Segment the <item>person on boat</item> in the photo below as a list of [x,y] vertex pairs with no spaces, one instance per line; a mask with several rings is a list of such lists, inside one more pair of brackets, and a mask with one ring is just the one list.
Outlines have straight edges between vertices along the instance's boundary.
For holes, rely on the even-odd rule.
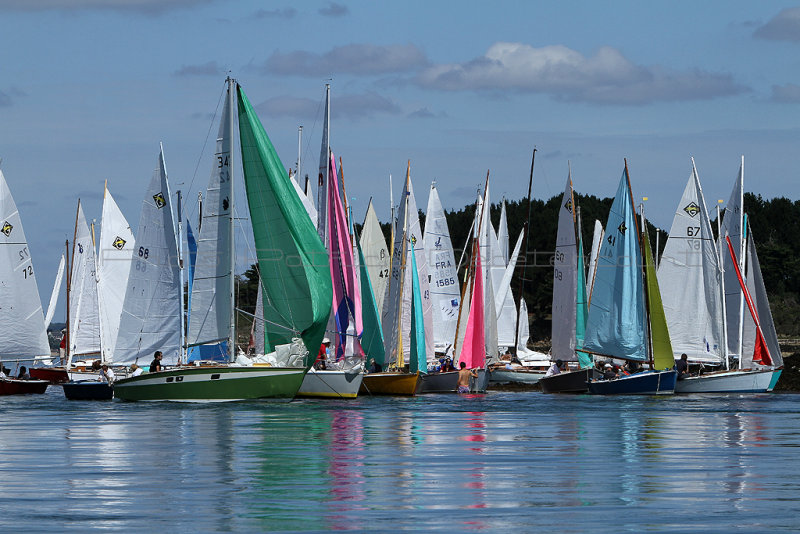
[[675,369],[677,372],[677,379],[680,380],[684,378],[689,375],[689,371],[688,358],[687,354],[683,353],[680,358],[675,364]]
[[151,362],[149,370],[151,372],[156,372],[165,370],[161,362],[163,357],[163,356],[161,351],[155,351],[154,356],[154,360]]
[[100,372],[101,366],[101,364],[100,360],[94,360],[91,365],[91,371],[94,372]]
[[143,369],[140,367],[135,363],[130,366],[130,372],[133,377],[141,375],[143,373]]
[[548,377],[556,375],[561,373],[563,368],[563,360],[557,359],[551,366],[547,371],[545,376]]
[[0,379],[7,378],[7,374],[4,372],[4,368],[0,367]]
[[330,338],[324,337],[318,353],[318,355],[314,365],[315,369],[322,370],[326,370],[326,361],[329,354]]
[[19,371],[18,375],[18,379],[23,380],[28,380],[30,379],[30,375],[26,367],[21,365]]
[[61,333],[62,337],[59,346],[59,356],[62,362],[66,361],[65,357],[66,351],[67,333],[66,329],[62,329]]
[[98,381],[105,382],[109,384],[113,383],[115,376],[113,370],[109,368],[108,364],[102,364],[100,372],[98,376]]
[[606,380],[612,380],[616,378],[617,378],[617,374],[614,370],[613,366],[611,363],[607,363],[604,365],[603,378]]
[[626,362],[623,368],[624,373],[627,375],[638,373],[641,370],[640,365],[637,361],[630,360]]
[[457,393],[469,393],[470,390],[469,385],[469,381],[471,377],[476,378],[478,377],[477,371],[474,369],[466,369],[466,362],[460,362],[460,368],[458,377],[457,388]]

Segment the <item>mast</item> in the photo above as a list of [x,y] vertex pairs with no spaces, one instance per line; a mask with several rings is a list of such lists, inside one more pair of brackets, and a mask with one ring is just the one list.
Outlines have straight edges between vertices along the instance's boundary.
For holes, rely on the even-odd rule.
[[723,351],[726,371],[730,369],[728,347],[728,337],[726,315],[725,311],[726,307],[724,271],[722,251],[722,241],[723,237],[721,234],[721,215],[718,202],[716,209],[718,228],[718,255],[719,259],[718,266],[718,274],[720,278],[721,304],[722,313],[720,315],[720,319],[722,324],[723,338]]
[[[534,147],[532,155],[527,198],[528,210],[527,218],[523,226],[523,231],[525,235],[525,249],[522,261],[522,265],[520,279],[520,286],[519,293],[520,299],[524,299],[524,283],[527,264],[529,237],[529,225],[531,214],[531,200],[532,182],[534,170],[536,147]],[[515,345],[512,353],[516,355],[517,350],[516,341],[519,337],[519,319],[521,306],[517,306],[517,318],[515,332]]]
[[[235,360],[236,352],[236,329],[235,318],[236,314],[235,303],[235,263],[234,218],[235,208],[234,200],[235,194],[231,186],[231,196],[229,202],[229,210],[230,222],[229,226],[230,258],[230,285],[229,289],[230,309],[230,322],[228,356],[228,361],[231,362]],[[235,94],[237,84],[234,79],[228,77],[228,95],[230,107],[229,120],[230,121],[229,130],[231,137],[231,146],[229,158],[229,180],[233,180],[234,168],[233,155],[235,119],[239,115],[234,111],[237,109],[236,105]]]
[[[738,216],[739,218],[739,228],[738,257],[739,271],[744,274],[744,262],[745,240],[743,189],[744,175],[744,157],[742,154],[741,159],[741,176],[739,194],[739,204],[740,208]],[[738,337],[737,352],[739,355],[740,364],[742,360],[743,338],[744,297],[744,295],[740,288],[739,308],[738,313]]]
[[177,202],[178,226],[178,249],[179,255],[178,259],[179,269],[180,297],[179,315],[180,323],[180,351],[178,357],[178,364],[180,365],[184,359],[186,349],[185,344],[186,334],[185,330],[186,326],[184,320],[184,304],[185,300],[184,289],[184,251],[183,247],[184,241],[183,236],[182,213],[182,194],[180,190],[176,191]]
[[[655,369],[652,339],[651,325],[649,320],[650,310],[649,287],[647,283],[643,283],[643,290],[646,317],[645,326],[645,331],[648,337],[647,342],[649,361],[652,369]],[[647,238],[646,227],[646,220],[644,214],[644,207],[642,202],[639,206],[642,231],[640,235],[640,245]],[[646,261],[643,253],[642,270],[642,276],[645,277]],[[643,246],[641,250],[645,250]]]
[[66,287],[66,327],[64,340],[65,344],[63,358],[61,363],[66,366],[66,359],[69,352],[69,331],[70,325],[69,316],[70,298],[71,276],[70,251],[69,250],[69,240],[65,238],[65,256],[66,264],[65,264],[67,276]]
[[301,163],[302,141],[302,135],[303,127],[301,124],[298,128],[298,152],[296,164],[295,175],[299,185],[299,179],[301,171]]
[[78,203],[76,211],[73,239],[72,252],[71,257],[68,250],[67,258],[72,258],[68,269],[67,296],[67,340],[65,348],[65,354],[67,359],[65,366],[68,373],[71,364],[72,356],[70,348],[71,339],[70,336],[70,328],[71,324],[70,319],[70,294],[71,288],[72,268],[74,268],[74,256],[75,242],[77,238],[77,227],[80,208],[80,199],[78,199]]

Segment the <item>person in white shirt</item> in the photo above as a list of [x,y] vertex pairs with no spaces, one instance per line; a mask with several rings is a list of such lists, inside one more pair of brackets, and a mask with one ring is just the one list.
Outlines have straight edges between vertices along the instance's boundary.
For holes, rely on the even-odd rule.
[[105,382],[110,384],[114,382],[115,376],[113,370],[109,368],[107,364],[103,364],[100,372],[98,377],[98,381]]
[[558,359],[551,366],[546,373],[546,377],[554,376],[561,373],[563,362],[562,360]]
[[133,363],[130,368],[132,378],[133,377],[141,375],[143,373],[143,369],[138,366],[139,365]]

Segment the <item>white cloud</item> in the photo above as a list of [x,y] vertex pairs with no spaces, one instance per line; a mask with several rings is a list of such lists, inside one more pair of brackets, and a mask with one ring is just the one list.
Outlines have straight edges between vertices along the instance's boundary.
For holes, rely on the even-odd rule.
[[800,85],[794,84],[786,84],[781,86],[775,85],[772,86],[771,100],[775,102],[786,103],[800,103]]
[[319,9],[319,13],[324,16],[329,17],[341,17],[345,16],[349,14],[349,10],[346,5],[330,2],[326,7]]
[[800,41],[800,6],[783,10],[765,24],[757,28],[753,35],[758,38],[771,40]]
[[594,56],[588,57],[561,44],[537,48],[521,43],[500,43],[491,45],[486,54],[465,63],[436,65],[423,70],[417,77],[417,82],[424,87],[452,91],[466,90],[492,92],[511,91],[549,94],[560,100],[629,105],[636,105],[659,101],[697,100],[737,94],[747,90],[734,82],[731,75],[711,73],[699,70],[673,71],[658,67],[647,67],[634,64],[613,47],[601,47]]
[[312,76],[320,76],[340,74],[381,74],[414,71],[428,64],[424,53],[414,45],[401,45],[383,46],[364,44],[352,44],[333,48],[328,53],[320,54],[303,51],[295,51],[284,54],[276,51],[264,63],[263,70],[268,73],[289,75]]

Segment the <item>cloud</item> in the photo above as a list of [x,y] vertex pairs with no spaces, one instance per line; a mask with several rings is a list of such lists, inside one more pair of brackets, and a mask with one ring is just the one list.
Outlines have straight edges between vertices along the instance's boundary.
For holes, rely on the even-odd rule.
[[435,114],[428,109],[427,107],[423,107],[413,112],[408,114],[408,118],[434,118]]
[[754,37],[770,40],[795,41],[800,41],[800,6],[783,10],[765,24],[757,28],[753,33]]
[[[399,106],[383,96],[373,92],[362,94],[341,95],[331,99],[331,117],[336,118],[363,118],[381,114],[397,115],[401,113]],[[306,119],[312,119],[320,114],[322,109],[319,102],[314,100],[289,96],[282,96],[269,99],[256,106],[257,111],[271,117],[280,117],[285,116]]]
[[383,46],[364,44],[351,44],[337,47],[323,54],[301,51],[295,51],[284,54],[276,51],[264,62],[263,69],[264,73],[316,77],[334,74],[380,74],[415,71],[428,64],[425,54],[414,45],[399,45]]
[[15,87],[12,87],[4,91],[0,89],[0,107],[10,107],[14,105],[14,98],[28,96],[25,92]]
[[489,93],[507,91],[549,94],[559,100],[624,105],[639,105],[660,101],[703,100],[742,93],[748,89],[734,82],[732,75],[711,73],[696,69],[679,72],[657,67],[646,67],[633,64],[616,49],[609,47],[601,47],[594,56],[588,57],[563,45],[557,45],[535,48],[525,44],[499,42],[491,46],[485,55],[464,63],[436,65],[424,69],[417,77],[417,83],[424,87],[448,91],[470,90]]
[[786,84],[781,86],[775,85],[772,86],[772,92],[770,100],[781,103],[800,103],[800,85],[794,84]]
[[206,63],[198,65],[185,65],[173,73],[177,76],[219,76],[225,73],[225,69],[217,64],[216,61],[210,61]]
[[200,5],[212,3],[217,0],[37,0],[33,1],[27,0],[0,0],[0,11],[36,11],[59,10],[73,12],[95,10],[137,12],[151,16],[174,10],[190,8]]
[[349,14],[349,9],[344,5],[332,2],[325,7],[319,9],[319,13],[323,16],[328,17],[341,17],[345,16]]
[[255,12],[254,17],[257,18],[274,18],[291,19],[295,17],[297,13],[297,10],[291,7],[288,7],[280,9],[264,10],[262,9]]

